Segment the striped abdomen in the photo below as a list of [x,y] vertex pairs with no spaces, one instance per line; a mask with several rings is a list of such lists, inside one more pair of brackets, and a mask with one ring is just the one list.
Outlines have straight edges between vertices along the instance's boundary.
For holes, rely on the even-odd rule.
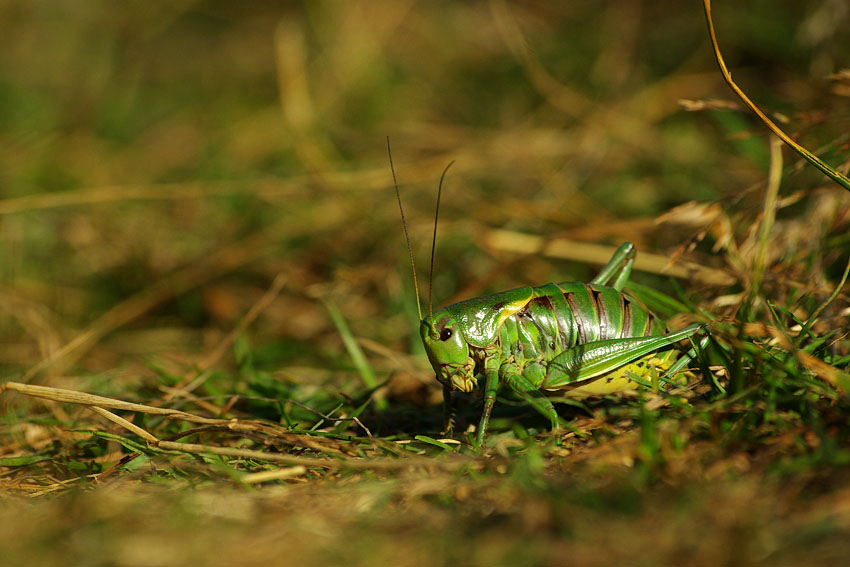
[[510,349],[523,358],[541,357],[548,358],[576,345],[601,340],[664,334],[665,330],[663,324],[641,306],[631,301],[616,289],[604,286],[574,282],[555,283],[533,288],[534,295],[525,308],[505,320],[508,342],[516,341]]

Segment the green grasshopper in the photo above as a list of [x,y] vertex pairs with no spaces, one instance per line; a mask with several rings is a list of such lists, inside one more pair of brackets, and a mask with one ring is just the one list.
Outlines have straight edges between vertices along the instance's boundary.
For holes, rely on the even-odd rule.
[[[677,342],[691,337],[705,326],[696,324],[670,333],[661,321],[622,292],[635,261],[635,246],[625,242],[598,275],[589,284],[574,282],[551,283],[537,287],[524,287],[459,302],[434,311],[429,297],[429,315],[421,318],[420,333],[427,356],[443,389],[448,429],[451,425],[451,401],[453,389],[470,393],[477,385],[477,375],[484,375],[484,407],[477,431],[476,444],[483,443],[499,386],[503,383],[551,421],[554,430],[560,425],[557,413],[544,391],[563,391],[566,396],[583,397],[636,389],[641,382],[645,384],[662,372],[671,375],[685,367],[691,355],[678,358],[679,352],[672,348]],[[412,265],[413,257],[397,184],[396,190]],[[437,212],[443,181],[448,166],[441,177],[437,201]],[[414,265],[414,283],[419,297]],[[432,244],[431,272],[434,257]]]
[[470,392],[477,386],[477,374],[484,374],[484,408],[477,432],[477,444],[483,442],[499,385],[503,384],[523,398],[551,421],[554,430],[559,426],[558,416],[551,402],[542,391],[563,391],[566,396],[581,398],[635,389],[661,372],[672,374],[682,369],[691,358],[687,356],[677,360],[679,352],[669,347],[701,330],[704,325],[696,324],[674,332],[667,332],[662,322],[622,292],[635,259],[634,244],[624,243],[592,283],[568,282],[552,283],[537,287],[524,287],[459,302],[435,311],[421,320],[420,333],[429,360],[443,389],[447,407],[451,406],[451,390]]

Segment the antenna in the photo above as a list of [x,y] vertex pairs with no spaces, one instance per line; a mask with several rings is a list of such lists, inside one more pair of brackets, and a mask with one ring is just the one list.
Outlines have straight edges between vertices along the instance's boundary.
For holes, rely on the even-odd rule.
[[[422,313],[420,301],[420,297],[413,253],[411,248],[410,239],[401,200],[399,188],[393,165],[389,136],[387,136],[387,147],[389,160],[396,194],[408,250],[412,269],[414,285],[416,296],[419,319],[422,320]],[[432,267],[433,265],[433,250],[432,252]]]
[[438,218],[440,206],[440,200],[444,178],[448,170],[455,162],[453,159],[445,168],[442,173],[439,184],[436,205],[434,225],[434,229],[430,262],[429,281],[429,299],[428,303],[429,307],[429,316],[433,314],[433,304],[432,300],[433,294],[433,279],[435,260],[435,250]]

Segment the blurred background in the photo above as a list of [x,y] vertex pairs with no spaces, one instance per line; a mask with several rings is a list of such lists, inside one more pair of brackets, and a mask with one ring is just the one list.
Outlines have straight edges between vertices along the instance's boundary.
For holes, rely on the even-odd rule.
[[[285,288],[250,329],[252,363],[283,378],[317,384],[346,375],[352,367],[321,298],[329,299],[364,343],[381,380],[404,365],[393,355],[416,349],[412,286],[387,157],[385,137],[390,136],[421,277],[425,281],[437,181],[443,166],[456,159],[447,179],[437,244],[435,305],[520,284],[590,277],[595,267],[502,250],[493,245],[492,228],[611,245],[632,239],[642,251],[668,254],[700,233],[698,228],[657,224],[654,217],[685,202],[720,203],[730,214],[753,218],[759,211],[769,158],[764,129],[738,108],[715,67],[700,6],[657,2],[356,2],[126,2],[55,2],[0,3],[0,286],[0,362],[5,376],[55,377],[77,365],[90,389],[109,390],[117,379],[141,383],[183,371],[233,327],[281,273]],[[850,41],[848,6],[840,0],[806,3],[772,0],[714,6],[720,43],[740,85],[767,110],[784,115],[787,129],[829,159],[848,129],[848,83],[829,78],[849,63]],[[805,166],[794,174],[795,189],[815,187],[823,179]]]
[[[433,287],[434,306],[523,284],[589,279],[623,240],[637,243],[639,257],[661,259],[634,272],[633,281],[693,301],[716,316],[733,314],[750,285],[804,319],[836,287],[850,250],[850,198],[786,149],[776,222],[758,284],[754,284],[755,244],[771,160],[768,134],[738,103],[718,73],[699,2],[406,1],[317,0],[293,2],[0,0],[0,379],[46,384],[148,403],[166,403],[173,387],[196,378],[192,411],[291,420],[307,429],[320,420],[297,403],[325,412],[356,407],[381,385],[365,420],[378,435],[438,434],[440,392],[419,346],[415,294],[385,145],[389,135],[425,304],[435,196],[440,173],[454,159],[444,186]],[[729,564],[845,558],[850,524],[846,470],[846,421],[835,401],[839,396],[798,367],[793,382],[772,366],[766,395],[726,399],[720,409],[701,400],[662,419],[638,404],[582,417],[591,436],[566,448],[529,439],[525,428],[502,422],[504,465],[467,473],[309,472],[277,491],[223,490],[236,475],[264,464],[173,456],[141,457],[111,478],[126,491],[93,490],[77,499],[40,499],[38,508],[0,507],[0,547],[31,564],[37,552],[62,564],[187,564],[190,557],[268,565],[269,553],[289,548],[292,559],[371,564],[415,565],[420,554],[440,556],[448,563],[508,564],[609,563]],[[805,146],[846,173],[850,151],[850,5],[844,0],[716,0],[713,12],[719,41],[736,80],[759,105]],[[109,427],[78,407],[37,402],[9,393],[2,398],[3,482],[14,492],[33,495],[103,482],[131,450],[87,431]],[[345,434],[361,436],[346,447],[332,434],[312,436],[314,450],[325,456],[381,453],[354,425]],[[846,293],[822,316],[820,335],[846,326]],[[183,479],[198,492],[144,492],[166,479]],[[671,283],[668,262],[712,269]],[[847,353],[829,343],[817,355],[830,362]],[[162,438],[187,425],[153,423]],[[221,434],[216,442],[265,447]],[[560,252],[539,253],[552,240]]]

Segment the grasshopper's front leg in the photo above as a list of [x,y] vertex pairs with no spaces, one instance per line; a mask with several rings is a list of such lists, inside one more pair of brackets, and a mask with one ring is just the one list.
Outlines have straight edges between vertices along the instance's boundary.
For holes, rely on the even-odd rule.
[[476,437],[476,447],[480,447],[483,443],[490,417],[495,401],[499,386],[500,354],[496,349],[485,352],[484,359],[485,386],[484,391],[484,406]]
[[483,443],[499,385],[502,381],[512,390],[518,394],[539,412],[550,420],[553,431],[557,430],[560,426],[560,421],[552,402],[534,384],[521,374],[515,362],[500,362],[498,355],[494,355],[491,359],[485,359],[485,372],[486,378],[484,400],[484,408],[476,439],[476,446],[480,447]]

